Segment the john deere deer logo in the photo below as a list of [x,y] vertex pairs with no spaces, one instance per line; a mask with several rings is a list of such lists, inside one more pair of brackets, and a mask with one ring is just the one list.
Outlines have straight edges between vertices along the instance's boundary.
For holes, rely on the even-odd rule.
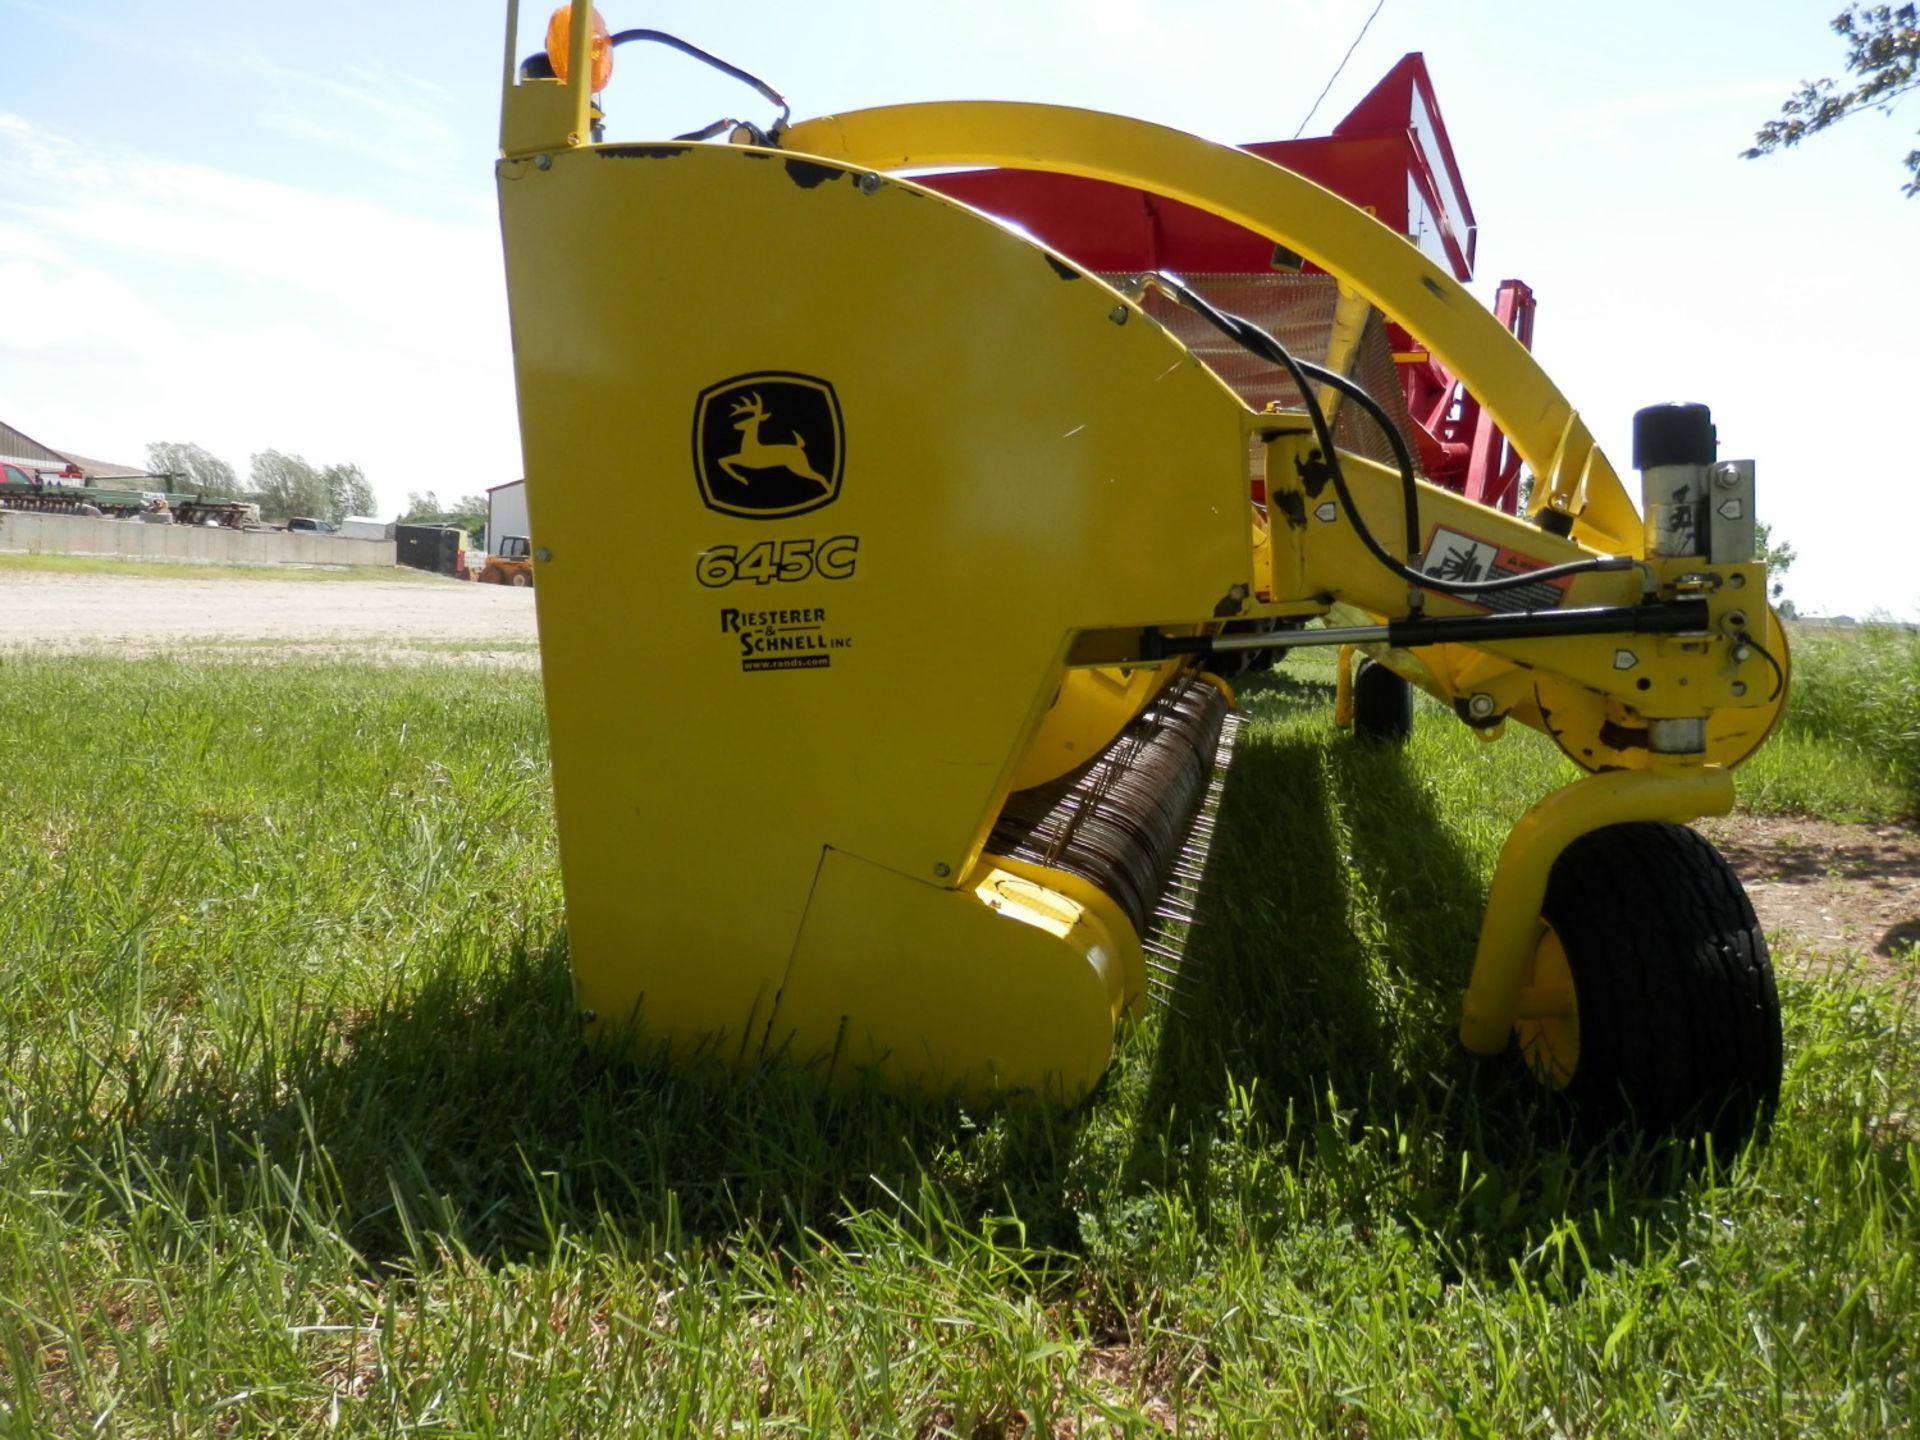
[[731,408],[733,428],[741,433],[740,449],[731,456],[719,457],[716,462],[729,476],[743,483],[750,483],[750,473],[777,467],[812,481],[823,491],[831,489],[831,482],[814,471],[808,463],[805,436],[794,430],[790,443],[765,443],[760,436],[760,426],[769,418],[759,395],[755,393]]
[[843,464],[842,422],[837,396],[828,381],[790,372],[761,372],[731,378],[702,391],[697,402],[693,431],[694,461],[703,501],[709,508],[748,519],[779,518],[802,514],[831,503],[839,494]]

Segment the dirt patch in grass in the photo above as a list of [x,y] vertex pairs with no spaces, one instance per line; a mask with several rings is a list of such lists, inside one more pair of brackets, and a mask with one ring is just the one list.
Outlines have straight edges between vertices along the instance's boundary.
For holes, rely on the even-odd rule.
[[1920,942],[1920,832],[1911,824],[1847,824],[1800,816],[1735,816],[1700,822],[1697,827],[1717,844],[1743,880],[1764,929],[1800,947],[1815,964],[1862,959],[1867,970],[1890,979],[1911,977],[1915,969],[1912,946]]

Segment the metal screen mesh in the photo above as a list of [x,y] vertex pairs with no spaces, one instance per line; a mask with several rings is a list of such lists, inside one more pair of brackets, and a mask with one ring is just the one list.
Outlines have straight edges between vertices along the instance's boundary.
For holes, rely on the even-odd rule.
[[[1252,274],[1185,277],[1191,288],[1216,307],[1258,324],[1298,358],[1325,365],[1339,298],[1338,282],[1328,275]],[[1249,353],[1158,290],[1148,293],[1142,307],[1215,372],[1252,408],[1261,409],[1272,403],[1293,411],[1302,407],[1301,397],[1285,371]],[[1418,464],[1418,453],[1382,315],[1372,310],[1345,372],[1379,402],[1402,432]],[[1345,450],[1389,466],[1396,464],[1389,443],[1369,416],[1353,404],[1340,403],[1333,417],[1334,442]],[[1131,274],[1101,276],[1122,289],[1137,277]],[[1257,468],[1265,447],[1254,445]]]

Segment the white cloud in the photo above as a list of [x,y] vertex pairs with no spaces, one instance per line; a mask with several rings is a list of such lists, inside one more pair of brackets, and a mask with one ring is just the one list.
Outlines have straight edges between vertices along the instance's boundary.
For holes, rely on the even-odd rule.
[[415,176],[440,176],[442,155],[454,144],[455,137],[446,117],[450,97],[437,86],[408,75],[367,67],[352,67],[342,76],[304,73],[255,52],[247,60],[249,70],[272,96],[271,106],[260,114],[260,124],[293,138],[332,147],[365,161]]
[[15,117],[0,114],[0,257],[71,256],[75,272],[93,268],[129,274],[129,265],[156,265],[171,275],[167,290],[146,297],[148,313],[177,313],[178,319],[224,306],[241,284],[315,301],[388,345],[445,327],[445,316],[469,310],[499,289],[499,235],[489,220],[457,225],[405,215],[364,201],[312,193],[278,182],[131,152],[90,151]]
[[0,115],[0,221],[10,216],[42,236],[77,242],[108,252],[177,261],[216,269],[226,277],[245,276],[295,289],[376,319],[392,314],[395,298],[456,292],[498,274],[497,236],[490,225],[457,226],[405,216],[367,202],[322,194],[204,166],[148,157],[132,151],[87,151],[16,117]]
[[406,215],[365,200],[327,195],[206,165],[149,156],[129,147],[87,146],[18,116],[0,114],[0,292],[7,300],[7,323],[0,335],[0,386],[10,422],[65,448],[131,460],[153,439],[195,439],[245,470],[248,454],[268,448],[361,463],[389,507],[411,489],[469,490],[515,477],[519,467],[499,234],[490,216],[460,224]]
[[28,226],[0,220],[0,256],[22,261],[57,262],[63,258],[62,248],[47,236]]
[[0,328],[0,351],[27,355],[43,362],[66,358],[132,358],[169,344],[173,326],[118,279],[104,272],[49,265],[43,259],[0,258],[0,294],[6,297],[6,324]]
[[389,138],[365,135],[348,126],[336,124],[303,110],[277,109],[261,113],[257,120],[262,127],[296,140],[324,146],[417,177],[440,177],[443,172],[430,156],[412,147],[396,147]]

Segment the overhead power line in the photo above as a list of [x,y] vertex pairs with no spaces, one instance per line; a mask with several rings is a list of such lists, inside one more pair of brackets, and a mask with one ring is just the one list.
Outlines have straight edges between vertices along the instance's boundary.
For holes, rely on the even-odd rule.
[[1292,138],[1298,139],[1327,95],[1383,7],[1386,0],[1377,0],[1374,8],[1316,100]]

